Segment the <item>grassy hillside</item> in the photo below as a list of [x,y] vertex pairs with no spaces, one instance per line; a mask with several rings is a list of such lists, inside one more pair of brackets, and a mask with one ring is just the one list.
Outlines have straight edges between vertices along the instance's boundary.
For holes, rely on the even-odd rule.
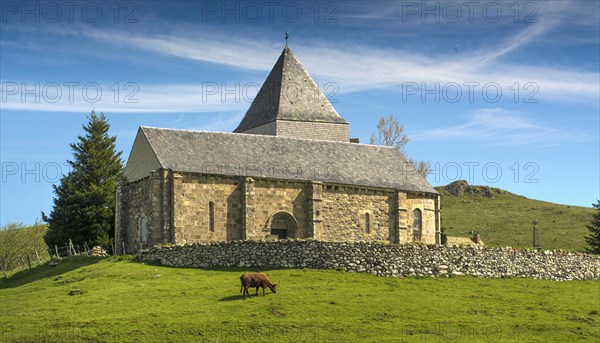
[[[16,342],[224,342],[445,342],[567,342],[600,340],[599,323],[598,281],[555,282],[529,279],[427,278],[390,278],[331,270],[280,269],[267,271],[273,280],[280,283],[278,293],[242,300],[239,291],[240,269],[206,270],[162,267],[141,264],[129,259],[111,257],[107,259],[72,257],[54,269],[44,266],[0,280],[0,319],[1,341]],[[80,289],[84,294],[68,296],[71,289]]]
[[590,221],[595,210],[591,208],[563,205],[530,199],[495,188],[472,186],[461,195],[451,195],[448,190],[448,186],[435,188],[442,194],[442,227],[446,227],[448,236],[468,236],[467,231],[472,230],[479,230],[482,239],[486,245],[499,246],[532,247],[532,223],[535,218],[538,222],[543,249],[561,249],[581,251],[586,247],[584,237],[589,233],[585,226]]

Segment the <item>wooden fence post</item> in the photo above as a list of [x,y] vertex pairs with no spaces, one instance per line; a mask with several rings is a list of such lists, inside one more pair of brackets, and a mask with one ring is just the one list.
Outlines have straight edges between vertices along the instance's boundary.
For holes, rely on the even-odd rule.
[[57,259],[60,258],[59,252],[56,244],[55,246],[55,250]]
[[34,250],[38,261],[41,265],[42,262],[40,258],[39,254],[36,247],[35,249],[34,247]]
[[67,242],[65,245],[65,247],[67,250],[69,256],[71,256],[71,251],[69,246]]
[[71,239],[69,239],[69,248],[71,249],[72,253],[72,255],[76,255],[77,254],[75,250],[75,248],[73,244]]
[[121,242],[122,246],[122,255],[125,255],[126,254],[125,250],[125,246],[124,242]]

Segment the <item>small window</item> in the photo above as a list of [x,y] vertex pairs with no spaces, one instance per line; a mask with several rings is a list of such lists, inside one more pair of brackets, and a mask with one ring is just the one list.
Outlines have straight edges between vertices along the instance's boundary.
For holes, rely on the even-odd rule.
[[147,241],[147,220],[145,216],[141,216],[139,220],[139,224],[140,242],[142,243],[146,243]]
[[212,233],[213,232],[215,231],[214,214],[214,202],[210,201],[212,202],[209,202],[209,229]]
[[371,231],[370,215],[367,211],[367,213],[365,213],[365,230],[368,235]]
[[412,225],[413,230],[418,231],[420,231],[422,227],[422,214],[420,209],[415,209],[413,212],[413,227]]

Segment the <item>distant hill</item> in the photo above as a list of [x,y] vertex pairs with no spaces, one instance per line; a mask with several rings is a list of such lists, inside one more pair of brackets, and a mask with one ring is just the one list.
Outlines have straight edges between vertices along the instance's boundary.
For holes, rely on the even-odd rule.
[[536,218],[540,231],[542,249],[562,249],[578,251],[583,251],[586,246],[584,237],[589,233],[585,226],[590,222],[594,209],[590,208],[557,204],[531,199],[496,188],[470,185],[465,180],[459,180],[445,186],[435,187],[441,195],[442,225],[449,236],[469,236],[468,231],[473,230],[479,231],[482,239],[488,246],[499,246],[532,247],[532,222]]

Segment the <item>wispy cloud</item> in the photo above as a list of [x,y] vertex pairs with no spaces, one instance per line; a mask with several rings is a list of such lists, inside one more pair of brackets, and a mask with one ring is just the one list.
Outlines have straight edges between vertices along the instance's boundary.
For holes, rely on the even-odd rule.
[[[550,101],[583,102],[598,101],[597,88],[599,73],[582,71],[563,66],[547,67],[506,62],[502,58],[539,39],[560,21],[558,15],[552,12],[533,24],[493,45],[489,43],[470,51],[446,55],[442,60],[437,56],[428,56],[409,49],[382,48],[358,44],[351,47],[337,46],[329,41],[315,40],[295,51],[309,71],[319,80],[337,83],[340,92],[344,93],[381,88],[397,88],[406,82],[426,83],[430,87],[435,83],[455,82],[461,84],[468,82],[477,82],[484,84],[495,82],[507,89],[516,82],[520,84],[533,83],[539,88],[538,98]],[[281,47],[268,40],[225,37],[227,33],[215,29],[191,32],[188,26],[185,32],[174,31],[168,34],[157,35],[147,34],[135,34],[94,29],[88,27],[76,33],[105,43],[120,44],[181,58],[225,65],[251,70],[269,70]]]
[[547,147],[570,142],[579,142],[588,141],[593,138],[588,135],[549,127],[535,121],[524,112],[506,110],[499,108],[477,110],[466,115],[469,119],[464,123],[458,125],[415,132],[410,135],[412,141],[447,141],[448,139],[459,140],[467,142],[471,141],[494,146],[509,146],[534,144]]
[[[430,89],[436,84],[457,83],[499,84],[506,97],[516,82],[522,90],[526,83],[537,87],[535,98],[549,102],[562,102],[597,103],[600,74],[596,70],[583,71],[569,65],[547,66],[510,61],[511,54],[541,39],[564,20],[562,14],[582,14],[582,8],[563,1],[553,1],[540,5],[541,14],[536,24],[516,26],[524,28],[509,36],[493,41],[484,40],[471,50],[444,54],[443,58],[415,50],[411,47],[399,48],[375,46],[359,43],[351,45],[320,39],[316,39],[298,46],[296,53],[309,71],[319,81],[336,83],[340,93],[348,93],[382,88],[402,92],[402,86],[407,83],[416,83]],[[137,32],[121,30],[117,28],[99,28],[87,26],[68,26],[54,25],[43,29],[48,33],[84,37],[92,41],[142,50],[152,53],[190,60],[224,65],[247,70],[269,71],[281,50],[281,43],[267,39],[262,35],[231,36],[223,27],[201,26],[168,23],[163,26],[159,35],[140,27]],[[207,102],[201,100],[201,85],[140,85],[140,102],[136,104],[125,104],[108,101],[98,103],[96,107],[118,112],[201,112],[241,110],[249,107],[249,102],[221,101],[214,98]],[[83,111],[95,106],[86,103],[64,103],[50,104],[12,102],[2,106],[7,109],[27,109],[45,111]],[[364,12],[367,18],[397,16],[398,7],[396,3],[377,12]],[[1,44],[11,44],[9,40]]]
[[[1,106],[3,110],[26,110],[59,112],[87,112],[92,109],[101,109],[106,112],[117,113],[207,113],[241,111],[249,108],[253,95],[250,91],[232,95],[226,95],[217,88],[209,88],[209,86],[190,84],[159,85],[153,84],[134,84],[136,88],[127,89],[127,92],[122,92],[116,100],[110,84],[94,86],[87,97],[83,97],[83,92],[75,92],[75,96],[69,98],[68,88],[58,85],[62,90],[62,95],[55,101],[53,93],[47,100],[44,96],[47,92],[39,91],[37,99],[31,94],[24,95],[20,89],[22,82],[13,82],[17,91],[3,94]],[[33,82],[26,83],[31,89]],[[95,89],[101,89],[102,93],[97,93]]]

